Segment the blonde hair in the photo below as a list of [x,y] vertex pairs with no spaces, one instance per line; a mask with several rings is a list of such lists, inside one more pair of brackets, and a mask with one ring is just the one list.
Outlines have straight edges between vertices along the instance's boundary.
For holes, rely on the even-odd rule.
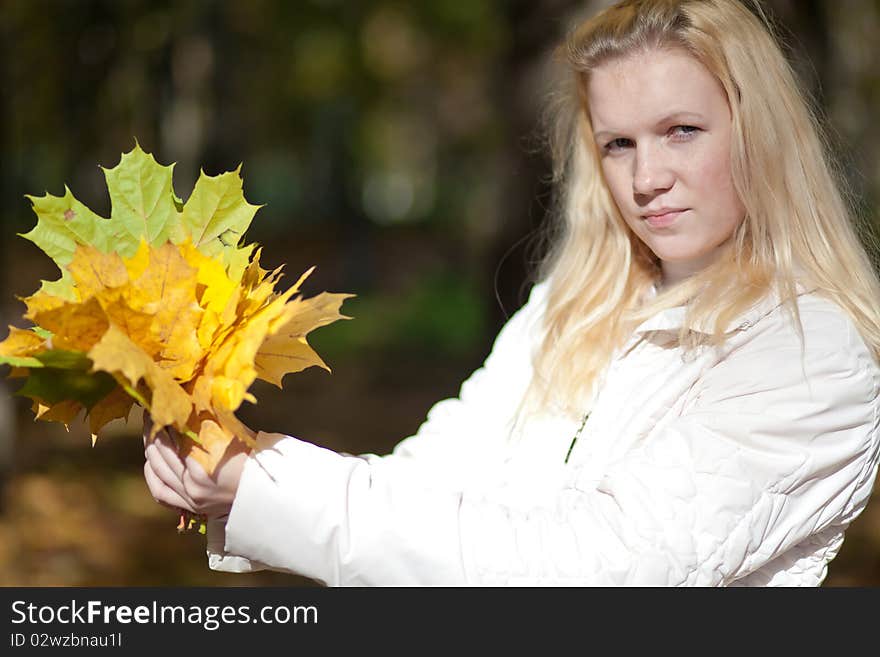
[[[778,293],[800,329],[796,300],[796,280],[814,288],[846,310],[875,356],[880,356],[880,283],[857,234],[819,124],[758,3],[754,13],[737,0],[626,0],[607,8],[574,29],[557,52],[567,71],[568,87],[559,95],[551,138],[555,182],[558,192],[558,220],[548,236],[551,246],[538,271],[538,280],[549,280],[543,342],[534,359],[534,377],[519,410],[554,407],[572,414],[582,414],[599,376],[613,354],[640,321],[665,308],[686,305],[685,326],[712,327],[708,335],[683,329],[678,338],[688,347],[703,342],[722,344],[728,323],[770,292]],[[700,61],[722,84],[731,110],[731,167],[733,182],[747,213],[723,254],[712,265],[678,285],[647,300],[644,293],[660,278],[659,260],[626,225],[604,181],[592,132],[586,92],[590,71],[613,59],[657,48],[681,49]]]

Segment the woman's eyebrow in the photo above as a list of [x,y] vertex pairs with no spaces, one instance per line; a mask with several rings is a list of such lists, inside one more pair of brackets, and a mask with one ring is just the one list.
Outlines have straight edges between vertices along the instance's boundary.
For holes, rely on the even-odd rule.
[[[701,114],[689,111],[675,111],[664,116],[654,122],[655,126],[673,123],[680,123],[690,121],[703,121],[705,117]],[[598,139],[616,136],[629,132],[626,130],[617,130],[609,129],[594,132],[594,137]]]
[[703,120],[703,115],[701,114],[689,111],[676,111],[665,116],[656,122],[658,125],[676,122],[683,122],[697,120]]

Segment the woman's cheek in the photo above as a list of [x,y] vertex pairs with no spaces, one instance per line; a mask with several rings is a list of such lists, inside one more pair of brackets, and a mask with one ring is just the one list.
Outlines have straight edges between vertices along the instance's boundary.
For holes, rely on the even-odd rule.
[[725,224],[737,224],[744,214],[745,210],[736,190],[732,177],[727,152],[712,154],[714,155],[703,160],[703,172],[700,195],[708,204],[714,207],[716,216],[722,217]]

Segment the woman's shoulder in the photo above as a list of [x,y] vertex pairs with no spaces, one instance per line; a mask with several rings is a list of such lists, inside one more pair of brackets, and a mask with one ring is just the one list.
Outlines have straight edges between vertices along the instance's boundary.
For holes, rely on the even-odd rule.
[[[797,345],[804,357],[817,359],[833,358],[840,362],[848,362],[850,368],[877,373],[880,369],[872,350],[861,334],[856,323],[850,314],[840,303],[819,291],[800,286],[793,304],[775,299],[759,304],[743,328],[754,326],[751,338],[764,344],[767,349],[784,349],[786,345]],[[796,307],[797,315],[793,312]]]
[[508,320],[507,324],[521,324],[530,331],[541,321],[545,312],[549,290],[549,282],[546,280],[531,283],[531,287],[529,287],[525,302],[512,314]]
[[547,297],[549,292],[550,282],[548,279],[533,281],[529,290],[526,305],[542,305],[546,303]]
[[833,300],[814,290],[798,294],[796,301],[796,305],[801,325],[805,334],[811,335],[814,339],[828,341],[837,344],[847,341],[857,332],[853,321],[843,307]]
[[702,373],[695,398],[711,407],[714,402],[734,400],[738,404],[757,404],[762,412],[782,413],[786,407],[794,414],[822,409],[849,409],[860,418],[859,422],[871,423],[877,414],[880,401],[880,370],[871,350],[859,333],[855,323],[843,307],[828,297],[813,291],[803,291],[795,298],[797,317],[788,302],[775,304],[764,303],[763,308],[752,313],[753,324],[740,327],[724,344],[708,369]]

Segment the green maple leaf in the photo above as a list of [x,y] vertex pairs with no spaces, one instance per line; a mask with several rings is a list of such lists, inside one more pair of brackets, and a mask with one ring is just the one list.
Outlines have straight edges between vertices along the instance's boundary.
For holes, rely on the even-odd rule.
[[33,358],[39,362],[40,366],[61,369],[86,371],[92,368],[92,362],[84,352],[56,349],[51,349],[33,356]]
[[123,244],[117,244],[114,250],[124,257],[129,257],[135,253],[142,237],[151,245],[159,245],[167,241],[170,233],[180,223],[172,185],[173,164],[166,166],[159,165],[151,154],[145,153],[136,142],[134,150],[122,155],[118,166],[104,171],[111,202],[111,222],[116,238],[122,240]]
[[105,372],[91,372],[79,369],[71,369],[51,367],[43,367],[30,370],[26,383],[14,394],[42,400],[50,404],[70,400],[78,402],[89,409],[118,386],[116,380]]
[[[47,367],[51,368],[86,371],[91,368],[92,362],[84,352],[55,349],[49,349],[32,356],[0,356],[0,364],[8,364],[16,367],[39,368]],[[52,334],[38,327],[33,327],[33,331],[45,338]]]
[[237,247],[256,212],[261,206],[249,204],[244,198],[239,166],[235,171],[223,173],[217,176],[209,176],[202,170],[192,193],[183,208],[181,222],[183,231],[190,235],[193,243],[201,252],[210,257],[214,257]]
[[93,212],[87,207],[75,199],[71,191],[65,185],[65,195],[60,197],[47,194],[42,197],[27,196],[39,218],[38,223],[30,232],[19,235],[33,242],[55,261],[61,269],[71,261],[77,244],[90,244],[103,251],[110,250],[110,237],[109,222]]
[[37,225],[29,232],[19,235],[31,241],[52,258],[61,271],[61,278],[55,281],[42,281],[41,290],[68,300],[74,299],[72,278],[64,267],[71,261],[77,244],[91,244],[104,251],[109,251],[111,234],[109,222],[75,199],[69,188],[65,187],[65,196],[54,196],[47,193],[42,197],[26,196],[31,202],[38,219]]
[[72,277],[67,269],[62,269],[62,275],[58,280],[52,281],[42,280],[40,291],[70,301],[76,301],[76,296],[74,290],[74,282]]
[[132,151],[122,154],[118,166],[103,169],[111,202],[111,215],[109,219],[101,217],[77,200],[66,186],[64,196],[28,197],[38,218],[37,226],[21,236],[33,242],[55,261],[63,275],[57,281],[42,281],[42,290],[67,299],[74,299],[72,282],[65,267],[71,260],[77,244],[89,245],[107,253],[115,252],[126,258],[134,255],[142,238],[153,247],[169,241],[178,244],[189,238],[198,249],[209,257],[221,257],[234,281],[239,279],[251,256],[253,245],[239,246],[259,206],[248,203],[243,194],[240,166],[234,171],[210,177],[202,171],[186,204],[174,192],[172,182],[174,165],[161,165],[136,142]]
[[252,243],[238,248],[228,248],[223,251],[223,261],[230,279],[234,281],[240,281],[244,272],[250,261],[250,259],[256,245]]
[[76,401],[86,408],[90,408],[117,387],[117,381],[108,373],[91,371],[93,363],[85,353],[74,351],[51,349],[30,357],[0,357],[0,363],[29,368],[26,381],[15,394],[41,400],[45,403],[52,404],[68,400]]

